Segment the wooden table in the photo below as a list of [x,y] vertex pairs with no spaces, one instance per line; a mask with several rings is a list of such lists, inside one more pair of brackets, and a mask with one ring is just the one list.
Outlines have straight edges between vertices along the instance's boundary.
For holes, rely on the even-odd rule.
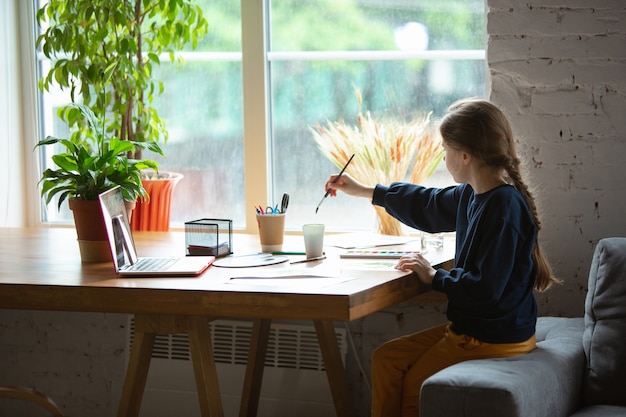
[[[138,416],[156,334],[188,332],[201,412],[203,416],[222,416],[223,412],[209,332],[208,322],[217,318],[245,318],[254,320],[253,332],[241,403],[240,416],[256,416],[271,319],[313,320],[315,326],[336,410],[338,416],[354,416],[342,361],[333,326],[333,321],[352,321],[416,296],[423,291],[414,275],[399,271],[361,271],[357,278],[315,289],[298,289],[292,286],[283,289],[251,284],[233,285],[229,283],[235,269],[212,267],[199,277],[181,278],[154,278],[120,279],[115,276],[112,264],[81,264],[74,229],[48,228],[0,228],[0,308],[7,309],[126,313],[135,315],[135,336],[117,416]],[[184,254],[184,234],[180,232],[139,232],[134,235],[140,256],[168,256]],[[259,248],[257,236],[235,234],[233,245],[236,255],[255,253]],[[427,257],[435,265],[448,265],[453,256],[453,248],[448,245],[443,249],[429,250]],[[327,264],[341,264],[337,251],[327,247]],[[287,236],[285,245],[300,245],[301,236]],[[288,268],[289,263],[261,268],[265,270]],[[302,268],[314,267],[315,263],[305,263]],[[337,275],[355,274],[343,271]],[[261,269],[251,268],[254,274]]]

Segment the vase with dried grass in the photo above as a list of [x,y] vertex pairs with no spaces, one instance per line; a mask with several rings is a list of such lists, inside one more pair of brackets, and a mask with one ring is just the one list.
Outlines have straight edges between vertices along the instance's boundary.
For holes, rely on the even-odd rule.
[[[356,126],[347,124],[343,120],[334,122],[328,121],[325,126],[320,124],[311,129],[318,146],[324,155],[338,167],[342,167],[351,155],[355,154],[354,159],[345,172],[364,184],[388,184],[395,181],[408,181],[412,183],[421,183],[431,175],[443,157],[440,135],[434,132],[431,121],[431,113],[417,117],[409,121],[399,121],[391,118],[378,120],[374,119],[368,110],[364,115],[362,111],[362,97],[359,89],[355,91],[359,108]],[[376,206],[379,233],[390,235],[402,235],[402,225],[387,213],[384,208]]]

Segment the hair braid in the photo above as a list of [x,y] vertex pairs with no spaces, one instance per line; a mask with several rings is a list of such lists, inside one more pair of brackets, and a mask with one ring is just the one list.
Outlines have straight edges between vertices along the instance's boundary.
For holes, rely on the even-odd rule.
[[541,230],[541,225],[536,204],[533,196],[529,188],[523,180],[522,176],[519,169],[519,161],[516,157],[514,162],[510,161],[504,168],[510,180],[517,190],[521,193],[529,208],[537,226],[537,230]]
[[[528,206],[535,221],[538,232],[541,228],[541,222],[539,218],[538,211],[534,198],[529,188],[523,180],[519,168],[519,158],[513,158],[516,162],[505,165],[505,171],[515,187],[522,195]],[[535,282],[535,288],[539,291],[544,291],[553,283],[560,282],[554,276],[551,268],[537,239],[534,246],[532,255],[535,266],[536,273]]]

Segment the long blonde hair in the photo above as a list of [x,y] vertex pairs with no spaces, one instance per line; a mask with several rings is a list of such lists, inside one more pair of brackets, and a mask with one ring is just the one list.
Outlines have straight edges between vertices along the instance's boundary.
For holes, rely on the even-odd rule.
[[[535,200],[529,188],[523,180],[520,170],[520,161],[516,152],[513,134],[508,120],[502,111],[490,102],[480,99],[464,99],[454,103],[448,108],[447,113],[441,121],[440,130],[444,142],[451,147],[464,150],[488,166],[502,169],[506,173],[507,179],[522,195],[531,212],[537,227],[537,232],[541,229],[541,225]],[[547,289],[552,283],[559,282],[553,275],[551,268],[541,249],[540,243],[536,240],[532,255],[535,268],[535,288],[540,291]]]

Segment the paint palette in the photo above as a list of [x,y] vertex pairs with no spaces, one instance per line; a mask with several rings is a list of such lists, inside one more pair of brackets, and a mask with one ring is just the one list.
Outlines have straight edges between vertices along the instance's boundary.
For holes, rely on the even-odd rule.
[[398,259],[404,256],[417,254],[419,253],[423,254],[427,251],[411,250],[390,250],[368,249],[355,249],[353,250],[349,250],[341,254],[340,253],[340,258],[347,259]]

